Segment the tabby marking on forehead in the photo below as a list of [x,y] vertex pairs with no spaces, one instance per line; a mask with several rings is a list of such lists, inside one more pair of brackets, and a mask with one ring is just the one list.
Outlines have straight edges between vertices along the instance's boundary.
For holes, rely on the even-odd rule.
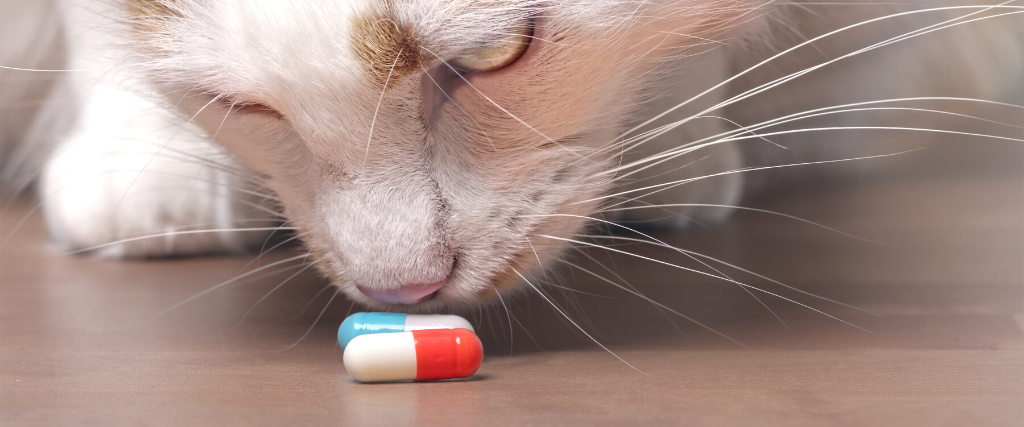
[[167,23],[174,18],[181,18],[182,16],[176,4],[182,0],[125,0],[125,6],[131,19],[129,23],[144,44],[154,51],[160,52],[166,49],[159,41],[168,39],[171,35]]
[[357,15],[353,20],[352,46],[362,66],[378,86],[385,86],[390,81],[394,81],[415,73],[428,61],[424,56],[413,25],[399,20],[391,10],[393,4],[392,0],[383,0],[380,8],[376,8],[368,13]]

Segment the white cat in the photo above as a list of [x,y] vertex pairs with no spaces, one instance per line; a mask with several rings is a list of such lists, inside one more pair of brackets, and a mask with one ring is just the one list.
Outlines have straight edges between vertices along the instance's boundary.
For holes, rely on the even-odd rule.
[[[834,5],[814,8],[748,0],[478,0],[168,0],[44,1],[0,0],[0,83],[0,104],[8,105],[0,129],[4,181],[9,188],[23,187],[41,169],[38,191],[53,239],[69,249],[97,248],[92,252],[106,257],[146,257],[246,251],[261,244],[279,216],[303,238],[321,270],[351,298],[373,308],[412,311],[467,306],[534,285],[530,277],[551,264],[598,212],[665,226],[721,219],[728,210],[703,205],[734,205],[747,186],[740,168],[898,152],[896,144],[865,141],[863,134],[835,131],[762,136],[784,127],[756,128],[757,123],[816,108],[910,97],[960,97],[1020,103],[1024,42],[1018,2],[985,8],[952,1],[922,2],[916,6]],[[828,117],[830,127],[900,127],[890,110],[871,110]],[[730,98],[793,71],[821,68],[769,92],[739,99]],[[806,43],[805,47],[756,68],[757,63],[806,39],[852,25],[850,29]],[[897,42],[865,52],[859,62],[833,60],[885,40]],[[935,113],[928,119],[943,124],[953,116]],[[29,72],[20,69],[74,70],[62,73]]]

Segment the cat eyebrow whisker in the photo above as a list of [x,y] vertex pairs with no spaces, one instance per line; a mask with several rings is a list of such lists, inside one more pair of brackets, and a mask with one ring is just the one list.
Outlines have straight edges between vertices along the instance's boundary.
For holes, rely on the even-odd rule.
[[549,137],[524,121],[497,103],[473,85],[455,68],[442,58],[425,47],[420,48],[431,54],[439,60],[459,77],[464,83],[497,108],[521,124],[550,142],[564,149],[568,152],[578,157],[583,157],[582,155],[567,147],[555,140]]
[[363,161],[363,169],[365,169],[367,159],[368,159],[369,150],[378,114],[389,83],[399,60],[400,60],[405,47],[400,48],[391,67],[388,75],[384,83],[371,123]]

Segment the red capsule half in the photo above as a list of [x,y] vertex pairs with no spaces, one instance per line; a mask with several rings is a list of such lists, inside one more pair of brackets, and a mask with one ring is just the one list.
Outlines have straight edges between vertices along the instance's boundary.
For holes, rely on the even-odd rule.
[[433,330],[418,330],[412,331],[415,343],[417,366],[415,380],[431,380],[469,377],[477,371],[482,363],[483,353],[482,343],[474,333],[466,329],[437,329]]

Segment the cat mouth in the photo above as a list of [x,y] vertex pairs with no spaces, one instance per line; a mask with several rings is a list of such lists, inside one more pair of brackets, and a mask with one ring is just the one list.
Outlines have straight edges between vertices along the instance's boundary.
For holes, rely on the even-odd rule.
[[446,278],[437,282],[425,284],[418,284],[408,285],[396,290],[381,290],[369,288],[358,284],[356,286],[360,293],[379,302],[395,305],[416,305],[434,299],[439,293],[441,288],[447,284],[448,279]]

